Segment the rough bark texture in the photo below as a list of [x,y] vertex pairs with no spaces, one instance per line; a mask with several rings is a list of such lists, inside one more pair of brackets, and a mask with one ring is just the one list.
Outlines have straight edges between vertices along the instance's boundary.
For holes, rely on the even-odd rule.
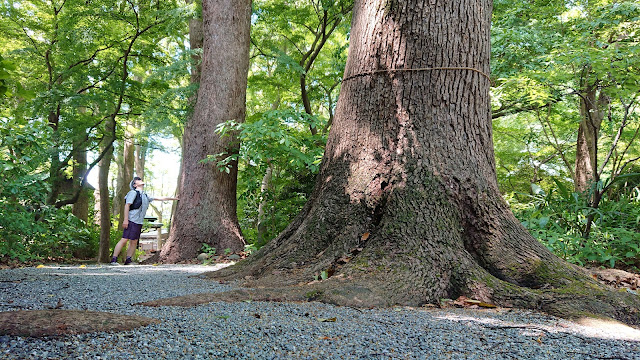
[[[589,298],[585,294],[609,294],[580,270],[558,259],[528,233],[513,215],[498,190],[494,162],[488,80],[482,73],[489,73],[491,0],[429,2],[425,0],[401,1],[361,0],[354,5],[350,50],[341,92],[316,187],[303,211],[286,230],[247,261],[212,275],[219,278],[248,280],[247,286],[286,286],[309,282],[323,272],[330,278],[314,286],[320,300],[343,304],[367,306],[377,305],[438,303],[440,298],[453,298],[463,295],[487,302],[542,309],[559,314],[566,310],[603,313],[637,323],[638,298],[625,305],[624,296]],[[396,71],[390,69],[412,69],[456,66],[465,69]],[[582,297],[570,291],[573,286],[583,290]]]
[[135,147],[134,174],[144,180],[144,176],[146,160],[147,151],[148,149],[147,144],[142,145],[140,144],[136,144]]
[[[81,183],[83,178],[86,176],[87,166],[87,153],[86,148],[82,145],[74,142],[73,157],[74,161],[73,174],[74,183]],[[88,186],[84,186],[77,201],[72,206],[72,211],[73,215],[86,222],[88,221],[89,207],[89,191]]]
[[60,119],[60,105],[58,105],[55,110],[50,111],[48,115],[48,124],[51,128],[53,132],[52,138],[55,144],[50,151],[50,160],[51,162],[49,170],[49,178],[50,190],[47,195],[47,199],[46,201],[47,205],[54,205],[57,200],[62,188],[65,178],[62,171],[63,165],[60,160],[60,150],[58,146],[60,134],[58,130]]
[[[203,38],[204,34],[202,17],[189,19],[189,35],[190,49],[193,50],[203,49]],[[191,73],[190,82],[199,86],[201,70],[202,54],[200,53],[194,53],[191,57],[192,61],[191,66]],[[180,193],[184,163],[181,158],[179,171],[176,183],[177,184],[174,196],[179,197]],[[175,215],[176,214],[178,202],[172,202],[171,208],[170,223],[173,224]],[[197,99],[197,90],[189,99],[191,105],[195,106]],[[184,154],[183,138],[180,139],[181,154]],[[187,3],[192,3],[192,0],[187,0]],[[199,6],[201,7],[201,2],[199,2]]]
[[589,87],[581,98],[580,105],[581,120],[578,131],[576,150],[575,173],[574,186],[576,191],[583,192],[587,190],[591,181],[597,177],[596,173],[598,165],[597,163],[599,131],[603,120],[606,114],[603,109],[609,101],[608,97],[600,91],[599,96],[597,87],[594,85]]
[[125,203],[124,198],[130,189],[130,181],[133,179],[135,158],[133,141],[131,137],[132,135],[129,131],[125,131],[125,136],[122,142],[122,147],[118,161],[118,170],[116,186],[117,190],[114,195],[113,204],[113,214],[118,217],[118,227],[121,228],[123,220],[123,214]]
[[[193,50],[203,49],[204,33],[203,22],[201,18],[194,18],[189,20],[189,33],[190,49]],[[202,58],[201,54],[194,54],[190,57],[192,58],[191,79],[190,80],[192,84],[196,84],[200,83],[200,77],[202,68],[201,64]],[[194,0],[187,0],[187,3],[192,3]]]
[[111,228],[109,183],[108,179],[109,173],[109,169],[113,155],[113,143],[114,139],[112,134],[115,134],[115,117],[110,117],[107,122],[105,132],[105,137],[109,137],[105,142],[103,149],[105,154],[99,164],[99,208],[100,230],[100,236],[98,258],[99,262],[107,263],[110,262],[110,232]]
[[194,258],[204,242],[221,251],[228,248],[234,251],[243,250],[244,241],[237,220],[236,207],[237,164],[232,164],[228,173],[218,169],[216,162],[201,162],[209,155],[238,152],[238,143],[233,136],[221,138],[213,132],[217,125],[228,120],[244,121],[248,65],[251,1],[246,0],[238,1],[203,1],[204,46],[201,79],[197,101],[192,118],[187,122],[183,140],[183,173],[180,185],[180,198],[168,241],[161,251],[160,261],[173,262]]
[[265,244],[267,240],[265,236],[267,228],[266,223],[266,209],[268,202],[268,192],[271,188],[271,184],[273,171],[273,166],[269,165],[266,170],[261,183],[261,199],[258,208],[257,235],[257,244]]

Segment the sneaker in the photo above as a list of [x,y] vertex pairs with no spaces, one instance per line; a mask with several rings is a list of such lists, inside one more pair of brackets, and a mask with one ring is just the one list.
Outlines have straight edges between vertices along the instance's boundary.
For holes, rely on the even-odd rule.
[[117,261],[117,257],[112,257],[110,264],[111,265],[119,265]]
[[115,265],[119,265],[120,264],[116,261],[112,261],[111,263],[110,261],[110,265],[115,266]]
[[127,257],[124,263],[124,265],[128,265],[132,263],[132,259],[129,257]]

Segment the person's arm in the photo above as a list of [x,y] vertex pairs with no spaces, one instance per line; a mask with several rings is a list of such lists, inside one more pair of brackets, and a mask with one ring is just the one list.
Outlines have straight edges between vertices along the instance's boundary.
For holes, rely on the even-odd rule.
[[125,203],[123,217],[123,228],[126,229],[128,228],[129,220],[129,209],[131,204],[129,203]]
[[158,198],[153,198],[152,201],[158,200],[159,201],[176,201],[180,199],[176,197],[156,197]]

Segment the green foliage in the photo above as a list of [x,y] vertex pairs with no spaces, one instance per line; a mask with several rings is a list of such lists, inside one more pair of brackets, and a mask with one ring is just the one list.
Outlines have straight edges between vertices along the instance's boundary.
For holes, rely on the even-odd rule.
[[[189,56],[175,56],[184,40],[186,20],[194,11],[194,6],[181,7],[174,1],[152,3],[135,1],[123,2],[66,0],[68,1],[0,3],[0,27],[1,31],[0,44],[3,49],[4,64],[14,64],[11,77],[21,79],[20,84],[12,82],[17,95],[11,98],[4,115],[15,122],[25,119],[47,120],[51,129],[49,159],[40,164],[48,169],[50,187],[46,203],[52,205],[65,195],[59,192],[61,184],[73,165],[72,153],[73,149],[91,149],[95,166],[98,147],[106,148],[104,141],[124,136],[124,124],[143,117],[146,112],[167,132],[179,133],[176,113],[183,114],[187,86],[180,84],[188,75],[183,61],[180,76],[171,64]],[[20,91],[22,85],[36,96],[31,99]],[[105,126],[110,118],[116,121],[115,131]],[[167,94],[172,94],[176,100],[169,102]],[[80,179],[74,179],[75,187],[79,185]]]
[[244,247],[244,252],[248,255],[252,254],[253,253],[259,249],[255,243],[250,243],[252,244],[246,244]]
[[92,248],[97,244],[99,234],[94,230],[86,226],[86,224],[72,215],[68,209],[57,209],[53,207],[45,207],[34,209],[16,204],[11,205],[0,201],[0,236],[3,240],[0,244],[0,258],[16,259],[23,262],[29,260],[42,260],[52,258],[70,258],[75,251],[93,256]]
[[[139,131],[133,131],[134,135],[147,140],[151,132],[179,136],[188,110],[187,102],[195,87],[189,84],[190,52],[185,49],[186,20],[196,12],[196,4],[182,5],[175,1],[149,3],[134,1],[123,2],[66,0],[47,2],[6,2],[0,4],[0,104],[0,173],[0,206],[5,216],[2,230],[3,254],[13,258],[40,258],[50,256],[96,256],[98,239],[93,226],[81,223],[69,214],[69,209],[55,209],[68,201],[81,179],[71,178],[73,166],[77,163],[72,150],[88,150],[90,165],[95,165],[101,148],[105,148],[109,139],[124,137],[126,127],[135,122]],[[116,120],[115,132],[105,127],[106,119]],[[120,228],[112,231],[112,248],[119,239]],[[75,189],[61,189],[61,185],[71,180]],[[71,237],[74,227],[77,239],[72,241]]]
[[298,169],[306,168],[317,173],[323,150],[319,145],[325,141],[321,135],[311,136],[307,134],[305,129],[309,127],[314,128],[318,126],[318,118],[305,113],[301,113],[290,110],[272,110],[262,113],[258,113],[248,118],[245,123],[239,123],[233,120],[218,125],[216,132],[222,136],[226,136],[232,133],[237,133],[237,137],[241,143],[241,148],[238,154],[221,153],[209,157],[210,161],[218,160],[217,165],[221,171],[229,172],[230,164],[240,159],[252,166],[277,165]]
[[[596,263],[613,267],[617,264],[640,267],[640,188],[632,187],[618,194],[616,199],[605,198],[597,210],[588,205],[588,195],[569,191],[563,183],[556,181],[556,185],[548,193],[533,184],[533,195],[529,195],[531,202],[522,204],[512,203],[513,211],[531,233],[559,256],[571,262],[581,265]],[[595,215],[593,229],[588,238],[582,237],[589,215]]]
[[210,256],[214,256],[216,253],[216,248],[212,247],[209,245],[205,243],[203,243],[201,247],[201,252],[204,253],[208,254]]
[[58,209],[52,206],[45,205],[45,197],[50,187],[46,181],[48,174],[41,164],[46,163],[49,154],[51,129],[44,122],[36,120],[23,120],[13,121],[0,115],[0,166],[2,179],[0,186],[0,257],[22,261],[52,258],[69,258],[74,254],[82,256],[94,256],[98,237],[95,229],[78,219],[70,213],[70,209]]
[[[501,190],[507,194],[515,213],[532,232],[559,255],[575,263],[597,262],[611,266],[621,264],[638,266],[638,200],[628,189],[637,189],[637,185],[629,185],[629,168],[639,157],[637,141],[640,118],[636,106],[640,77],[640,44],[638,37],[640,26],[640,5],[630,1],[511,1],[495,0],[492,27],[492,73],[495,79],[492,95],[497,173]],[[573,193],[577,152],[578,126],[592,118],[582,107],[588,94],[608,101],[598,106],[606,115],[594,139],[591,154],[595,156],[592,187],[584,194]],[[548,194],[540,189],[550,189]]]
[[[313,186],[314,176],[318,172],[326,138],[320,134],[312,136],[305,129],[318,127],[319,121],[317,117],[291,110],[272,110],[250,116],[244,124],[231,121],[220,124],[216,130],[222,137],[234,133],[241,142],[240,151],[236,154],[223,153],[210,156],[206,161],[216,162],[220,170],[228,172],[232,163],[238,160],[241,173],[238,184],[238,205],[239,219],[245,238],[251,243],[255,242],[258,247],[264,245],[266,241],[279,233],[287,225],[303,206]],[[257,224],[259,220],[259,210],[261,202],[265,213],[265,232],[263,239],[259,239]],[[265,174],[268,170],[271,175],[266,188],[263,185]]]

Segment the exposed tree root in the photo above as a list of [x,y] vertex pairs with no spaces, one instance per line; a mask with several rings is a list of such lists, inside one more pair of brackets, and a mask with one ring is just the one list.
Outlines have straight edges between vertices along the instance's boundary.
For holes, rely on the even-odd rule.
[[[504,307],[513,307],[531,309],[571,320],[578,320],[582,318],[594,318],[613,319],[638,327],[640,323],[640,315],[637,310],[640,306],[640,297],[624,290],[616,290],[588,279],[584,281],[577,280],[563,287],[534,289],[518,286],[493,278],[490,283],[479,281],[476,286],[460,294]],[[368,276],[356,277],[335,276],[323,281],[284,285],[282,279],[292,279],[290,275],[275,274],[274,276],[262,277],[258,280],[247,278],[242,281],[242,285],[250,287],[220,293],[198,294],[158,300],[136,304],[148,306],[193,306],[216,301],[291,301],[296,302],[315,301],[337,305],[364,308],[390,307],[396,305],[419,306],[427,304],[414,301],[396,301],[396,299],[416,299],[413,297],[399,296],[395,293],[391,293],[387,282]],[[205,273],[204,276],[214,279],[229,278],[229,268],[215,272]]]
[[40,310],[20,311],[0,312],[0,335],[29,336],[33,337],[56,336],[104,331],[124,331],[159,322],[155,319],[133,315],[123,315],[104,312],[54,309],[56,310]]

